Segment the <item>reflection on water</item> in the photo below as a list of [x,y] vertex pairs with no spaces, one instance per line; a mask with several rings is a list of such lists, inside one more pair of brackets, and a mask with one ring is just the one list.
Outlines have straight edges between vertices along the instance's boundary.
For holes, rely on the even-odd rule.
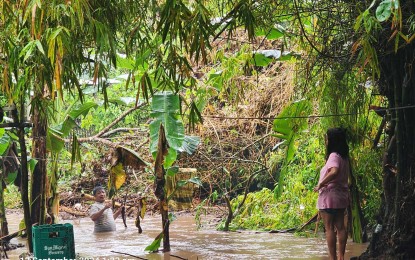
[[[128,227],[124,228],[121,219],[117,219],[117,232],[94,234],[92,221],[88,218],[66,221],[74,226],[75,252],[82,257],[101,257],[98,259],[138,259],[135,256],[145,259],[153,260],[186,259],[293,259],[327,259],[326,246],[324,235],[314,238],[297,237],[292,234],[282,234],[258,233],[246,231],[238,232],[219,232],[210,227],[197,231],[193,216],[179,216],[170,226],[170,240],[172,252],[168,253],[148,253],[143,251],[161,231],[161,216],[146,216],[142,223],[143,233],[139,234],[134,224],[134,219],[128,219],[127,223]],[[346,253],[346,259],[359,255],[366,249],[367,244],[356,244],[348,242]],[[10,233],[15,231],[22,216],[8,216]],[[26,249],[21,248],[8,252],[9,259],[16,259]],[[25,243],[24,239],[14,238],[11,243]]]

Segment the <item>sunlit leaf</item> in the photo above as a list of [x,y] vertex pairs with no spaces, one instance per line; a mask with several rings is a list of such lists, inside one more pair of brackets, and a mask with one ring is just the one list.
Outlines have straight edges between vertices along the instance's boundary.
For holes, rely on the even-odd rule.
[[177,217],[174,213],[170,212],[169,211],[168,218],[170,222],[171,223],[177,219]]
[[127,106],[134,103],[136,100],[135,98],[129,97],[120,97],[118,98],[112,98],[108,100],[109,102],[114,103],[120,105]]
[[118,190],[125,182],[126,178],[126,174],[122,164],[120,163],[113,167],[111,167],[110,173],[111,171],[111,176],[113,179],[111,180],[113,183],[116,190]]
[[281,56],[278,60],[281,61],[286,61],[294,59],[299,58],[299,55],[294,54],[290,52],[283,52]]
[[[26,225],[24,217],[19,223],[19,230],[25,230],[26,229]],[[20,231],[19,234],[20,235],[21,235],[26,232],[24,231]]]
[[39,40],[35,40],[35,43],[39,51],[43,54],[45,54],[45,52],[41,43]]
[[116,62],[118,68],[120,68],[132,70],[134,69],[135,61],[130,59],[121,57],[122,56],[117,55]]
[[208,81],[217,91],[221,91],[221,90],[223,86],[223,75],[222,77],[223,72],[221,71],[217,71],[213,73],[210,73],[209,76]]
[[[287,141],[286,144],[287,149],[284,164],[288,164],[293,160],[295,153],[295,140],[297,136],[301,134],[303,130],[307,127],[308,123],[308,116],[311,112],[311,103],[307,100],[300,100],[294,102],[286,107],[274,121],[273,126],[273,130],[276,132],[278,137]],[[282,192],[285,173],[284,170],[287,167],[282,167],[279,178],[278,183],[274,190],[275,196],[280,196]]]
[[10,137],[7,135],[2,135],[0,139],[0,155],[3,155],[6,151],[9,146],[10,142]]
[[278,39],[284,36],[285,34],[283,31],[276,28],[272,28],[268,30],[261,29],[256,31],[256,36],[265,36],[267,39],[272,40]]
[[376,18],[381,22],[386,21],[390,16],[392,12],[392,0],[383,0],[376,9]]
[[54,128],[55,129],[60,132],[62,137],[67,137],[69,134],[71,130],[78,126],[75,121],[75,120],[68,116],[63,123]]

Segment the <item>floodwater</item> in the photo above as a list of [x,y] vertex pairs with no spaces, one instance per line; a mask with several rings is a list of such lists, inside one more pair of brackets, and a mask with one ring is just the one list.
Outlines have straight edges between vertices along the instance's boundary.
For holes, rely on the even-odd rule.
[[[197,231],[194,217],[186,215],[180,216],[170,225],[170,235],[171,253],[150,253],[143,251],[161,231],[161,216],[155,215],[145,217],[141,224],[144,233],[139,234],[134,224],[134,219],[127,219],[127,228],[124,227],[121,219],[117,219],[117,232],[94,234],[92,221],[88,218],[62,221],[62,223],[72,223],[74,230],[75,252],[80,259],[106,260],[139,259],[157,260],[198,259],[218,259],[222,260],[229,259],[308,259],[318,260],[327,259],[326,242],[322,233],[316,237],[306,238],[287,233],[276,233],[245,231],[237,232],[226,232],[216,231],[211,221]],[[346,250],[346,259],[359,255],[366,250],[367,244],[356,244],[349,241]],[[13,214],[8,217],[10,233],[17,231],[19,222],[23,216]],[[10,259],[19,259],[19,255],[26,251],[25,247],[7,252]],[[25,244],[27,240],[15,237],[11,242]]]

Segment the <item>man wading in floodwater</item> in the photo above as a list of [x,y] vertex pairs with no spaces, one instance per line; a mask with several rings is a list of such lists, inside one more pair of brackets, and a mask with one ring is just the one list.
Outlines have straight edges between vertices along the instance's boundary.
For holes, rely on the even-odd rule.
[[103,232],[114,231],[116,230],[115,219],[121,214],[122,208],[121,206],[114,214],[111,205],[110,201],[105,202],[106,196],[105,189],[101,186],[96,186],[93,190],[93,194],[95,198],[95,203],[91,207],[89,211],[90,218],[94,221],[94,232]]

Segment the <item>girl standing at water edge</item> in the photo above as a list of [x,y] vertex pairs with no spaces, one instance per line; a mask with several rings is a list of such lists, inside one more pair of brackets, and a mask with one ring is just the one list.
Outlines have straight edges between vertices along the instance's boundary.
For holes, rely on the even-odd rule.
[[[345,251],[347,239],[347,231],[344,222],[345,210],[349,204],[349,198],[348,179],[350,170],[349,167],[349,148],[346,139],[346,135],[344,130],[339,128],[332,128],[327,130],[325,138],[326,152],[326,163],[320,172],[320,176],[318,184],[313,190],[319,192],[317,206],[324,223],[326,233],[326,239],[328,247],[330,260],[336,260],[334,259],[344,260]],[[338,258],[336,256],[336,246],[337,238],[339,243]]]

